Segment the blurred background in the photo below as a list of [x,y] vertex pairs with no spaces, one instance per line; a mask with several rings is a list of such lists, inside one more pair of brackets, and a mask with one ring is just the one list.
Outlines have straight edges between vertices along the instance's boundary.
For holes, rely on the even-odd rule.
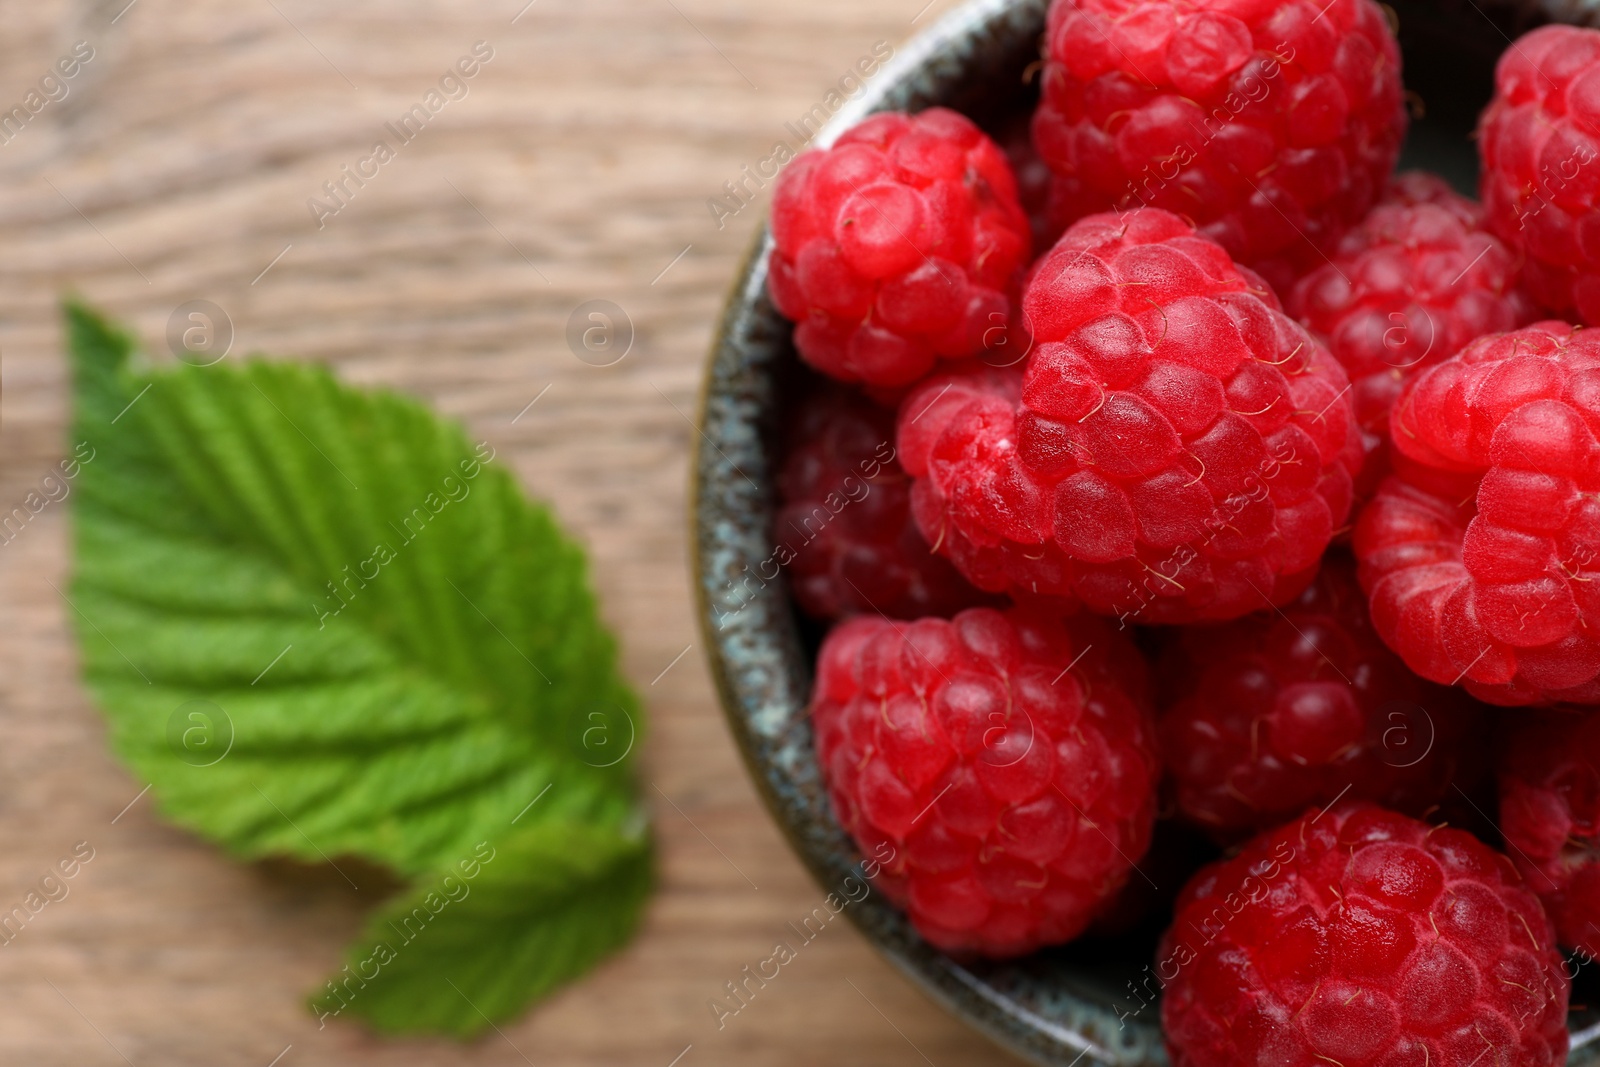
[[[337,1020],[319,1031],[302,998],[334,969],[376,898],[330,871],[238,863],[156,818],[145,788],[108,754],[103,723],[79,682],[65,588],[69,496],[0,539],[0,901],[19,900],[82,841],[94,854],[69,889],[0,949],[0,1062],[36,1065],[627,1064],[642,1067],[808,1064],[937,1065],[1013,1062],[921,997],[841,922],[829,928],[721,1030],[708,1004],[822,898],[767,818],[725,732],[699,648],[687,570],[686,472],[702,361],[721,299],[771,193],[745,184],[746,208],[723,187],[760,162],[878,41],[896,49],[950,6],[948,0],[827,0],[781,4],[736,0],[406,0],[325,6],[302,0],[8,0],[0,13],[0,506],[9,512],[71,451],[58,299],[72,290],[134,329],[158,360],[169,360],[169,329],[205,323],[211,345],[326,361],[347,381],[400,388],[467,424],[591,551],[594,583],[649,716],[641,773],[661,845],[661,884],[637,941],[578,984],[476,1043],[380,1040]],[[603,324],[602,352],[568,339]],[[441,83],[467,57],[477,72]],[[414,119],[431,89],[445,102]]]

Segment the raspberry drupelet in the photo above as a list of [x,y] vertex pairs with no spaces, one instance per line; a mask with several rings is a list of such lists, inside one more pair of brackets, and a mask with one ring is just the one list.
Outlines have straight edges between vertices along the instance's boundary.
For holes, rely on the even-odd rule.
[[941,107],[910,116],[893,112],[873,116],[840,136],[831,148],[804,153],[782,174],[774,192],[769,291],[778,310],[796,324],[794,339],[802,359],[832,378],[888,389],[906,386],[925,375],[938,361],[970,358],[1004,339],[1012,323],[1016,289],[1029,255],[1030,231],[1005,154],[967,118]]
[[1040,152],[1057,175],[1053,212],[1065,224],[1087,213],[1149,205],[1186,215],[1234,256],[1284,292],[1298,273],[1323,261],[1343,231],[1358,222],[1378,196],[1395,162],[1406,127],[1398,46],[1374,0],[1054,0],[1049,11],[1042,96],[1032,127]]
[[1377,637],[1350,557],[1337,549],[1325,559],[1316,580],[1300,598],[1275,613],[1258,613],[1221,626],[1184,628],[1175,635],[1162,660],[1159,726],[1163,753],[1179,815],[1225,843],[1283,823],[1314,804],[1327,804],[1340,797],[1374,801],[1419,817],[1450,797],[1453,784],[1467,790],[1488,773],[1484,710],[1462,692],[1419,680]]
[[1253,275],[1236,266],[1223,250],[1170,212],[1142,209],[1123,216],[1096,215],[1076,223],[1036,266],[1023,302],[1034,340],[1021,383],[998,372],[933,377],[901,401],[899,432],[901,462],[916,480],[912,508],[926,538],[982,590],[1079,599],[1093,611],[1147,623],[1221,621],[1294,598],[1309,584],[1324,549],[1347,515],[1358,454],[1345,374]]
[[1558,1067],[1566,1062],[1569,980],[1548,916],[1509,861],[1463,830],[1434,827],[1369,804],[1347,801],[1257,837],[1234,858],[1201,869],[1185,889],[1158,954],[1153,977],[1165,986],[1160,1011],[1174,1067],[1328,1067]]
[[1148,694],[1147,665],[1128,639],[1094,616],[1015,608],[1005,612],[977,607],[945,620],[925,619],[905,624],[859,615],[832,630],[819,653],[812,711],[820,762],[836,816],[867,856],[891,856],[877,882],[927,940],[948,952],[1002,957],[1019,955],[1076,937],[1115,896],[1150,843],[1158,768]]
[[1483,338],[1408,382],[1391,416],[1391,438],[1397,469],[1360,514],[1353,540],[1378,633],[1420,676],[1446,684],[1460,683],[1482,700],[1501,705],[1600,704],[1600,540],[1600,335],[1557,322],[1544,322],[1510,333]]
[[1544,901],[1562,946],[1600,958],[1600,770],[1600,717],[1568,711],[1533,711],[1505,723],[1508,737],[1499,762],[1500,823],[1510,854],[1529,886]]
[[1481,163],[1480,194],[1492,231],[1525,255],[1524,284],[1532,299],[1547,311],[1565,317],[1575,315],[1588,325],[1600,324],[1600,143],[1600,31],[1564,25],[1548,25],[1529,32],[1503,53],[1496,67],[1494,98],[1480,120],[1478,139]]
[[1323,341],[1349,374],[1366,460],[1359,482],[1362,496],[1370,496],[1383,472],[1389,413],[1407,376],[1452,355],[1478,336],[1519,328],[1533,320],[1532,304],[1518,287],[1518,262],[1513,252],[1483,228],[1482,209],[1432,174],[1410,171],[1393,179],[1377,206],[1329,252],[1331,260],[1300,279],[1285,297],[1286,308]]
[[911,518],[910,481],[895,458],[893,412],[869,403],[842,386],[825,385],[809,390],[789,420],[789,447],[777,479],[780,506],[774,523],[775,564],[786,567],[795,599],[808,615],[825,621],[864,611],[909,619],[932,615],[947,616],[961,609],[996,600],[969,585],[945,558],[935,555]]

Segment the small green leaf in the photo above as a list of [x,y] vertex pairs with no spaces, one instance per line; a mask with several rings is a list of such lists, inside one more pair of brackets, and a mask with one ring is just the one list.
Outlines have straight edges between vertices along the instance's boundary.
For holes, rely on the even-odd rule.
[[422,882],[377,912],[348,956],[348,963],[310,1002],[318,1017],[355,1013],[386,1034],[444,1032],[467,1037],[517,1014],[531,1001],[586,969],[631,937],[652,884],[650,841],[645,833],[546,821],[496,845],[484,844],[444,874]]
[[[81,469],[74,494],[75,564],[70,593],[87,681],[109,719],[114,747],[146,782],[166,815],[243,857],[286,856],[317,863],[355,854],[410,879],[436,876],[478,845],[553,825],[613,837],[638,817],[631,762],[639,718],[637,700],[617,671],[615,643],[597,616],[582,553],[492,459],[494,451],[401,395],[343,386],[321,367],[260,360],[157,370],[134,365],[133,340],[84,307],[67,306]],[[609,944],[599,927],[633,923],[631,912],[574,935]],[[532,877],[508,860],[495,867],[495,878]]]

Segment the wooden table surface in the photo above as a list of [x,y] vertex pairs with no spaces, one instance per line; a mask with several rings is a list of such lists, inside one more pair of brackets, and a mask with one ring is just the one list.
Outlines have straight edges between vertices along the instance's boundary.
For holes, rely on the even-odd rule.
[[[186,300],[212,300],[232,320],[234,348],[329,361],[347,380],[400,387],[467,422],[592,551],[599,594],[651,716],[642,770],[662,845],[662,883],[638,940],[583,981],[482,1042],[385,1041],[342,1022],[319,1032],[301,999],[330,972],[376,898],[320,871],[238,863],[157,819],[141,783],[109,757],[103,723],[81,685],[61,587],[68,572],[66,504],[51,504],[0,549],[0,912],[20,902],[50,866],[86,841],[95,858],[0,954],[0,1064],[103,1065],[625,1064],[644,1067],[1013,1063],[900,979],[847,924],[835,924],[720,1031],[707,1003],[821,899],[759,804],[715,707],[691,608],[684,499],[695,394],[715,312],[768,196],[719,224],[705,202],[757,161],[879,40],[897,46],[949,6],[920,0],[388,0],[325,5],[303,0],[10,0],[0,7],[0,111],[10,111],[82,40],[94,55],[0,150],[0,510],[10,511],[66,452],[67,395],[57,300],[73,290],[132,325],[163,358],[168,317]],[[627,358],[603,369],[577,360],[564,341],[568,314],[590,298],[625,308],[637,335]],[[413,140],[402,144],[385,132],[480,40],[494,54]],[[322,187],[368,157],[383,138],[395,156],[338,205]],[[312,212],[313,196],[340,210]]]

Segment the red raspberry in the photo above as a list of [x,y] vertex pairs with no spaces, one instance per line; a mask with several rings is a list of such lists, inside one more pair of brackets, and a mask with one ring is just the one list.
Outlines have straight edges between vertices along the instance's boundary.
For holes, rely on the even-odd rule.
[[1368,497],[1384,472],[1381,451],[1387,438],[1389,413],[1407,375],[1447,358],[1481,335],[1515,329],[1533,320],[1533,307],[1517,287],[1517,258],[1497,239],[1483,230],[1480,206],[1454,192],[1442,179],[1419,171],[1396,176],[1373,211],[1331,251],[1332,259],[1301,279],[1286,297],[1286,308],[1325,342],[1351,378],[1356,415],[1367,459],[1361,478]]
[[1348,509],[1355,457],[1344,448],[1354,429],[1343,371],[1248,273],[1235,266],[1222,249],[1169,212],[1143,210],[1081,219],[1037,265],[1023,302],[1035,340],[1018,397],[1014,377],[983,374],[926,381],[902,401],[899,432],[902,465],[916,478],[912,506],[924,535],[976,585],[986,590],[1078,598],[1095,612],[1166,624],[1226,619],[1298,596]]
[[1461,829],[1431,826],[1366,803],[1346,802],[1255,838],[1238,856],[1202,869],[1186,887],[1159,953],[1155,974],[1165,986],[1161,1016],[1174,1067],[1549,1067],[1565,1064],[1570,983],[1548,916],[1507,859]]
[[773,564],[788,569],[792,590],[802,610],[817,619],[833,619],[860,612],[882,613],[899,619],[950,613],[992,600],[969,585],[945,558],[935,555],[913,521],[910,510],[910,480],[895,459],[893,415],[838,386],[814,389],[805,397],[790,422],[790,447],[777,479],[781,506],[775,519]]
[[1481,157],[1480,193],[1490,226],[1505,242],[1525,254],[1524,284],[1535,302],[1564,318],[1574,311],[1588,324],[1600,324],[1600,31],[1551,24],[1526,34],[1502,54],[1496,69],[1496,94],[1480,120],[1478,140]]
[[774,192],[769,290],[777,309],[796,323],[795,342],[803,360],[836,379],[884,387],[905,386],[926,374],[938,360],[968,358],[1005,333],[1020,272],[1029,254],[1029,224],[1019,205],[1015,182],[1003,152],[968,119],[948,109],[933,108],[912,117],[897,113],[875,114],[840,137],[832,148],[803,154],[783,173]]
[[1056,213],[1066,223],[1086,213],[1143,205],[1172,210],[1195,220],[1201,231],[1284,290],[1299,271],[1324,261],[1318,249],[1330,249],[1343,231],[1358,222],[1376,199],[1395,162],[1405,130],[1399,51],[1378,4],[1368,0],[1055,0],[1049,12],[1043,94],[1033,125],[1040,152],[1060,177],[1055,191]]
[[1225,842],[1278,825],[1315,804],[1327,804],[1340,797],[1374,801],[1420,816],[1445,800],[1453,784],[1468,785],[1484,776],[1487,761],[1482,708],[1463,694],[1419,680],[1381,641],[1369,621],[1367,604],[1348,556],[1337,552],[1325,560],[1317,579],[1296,602],[1273,614],[1259,613],[1222,626],[1184,628],[1167,651],[1161,674],[1167,685],[1159,718],[1162,748],[1180,814]]
[[812,706],[819,757],[836,815],[867,855],[893,854],[879,882],[927,940],[947,951],[1015,956],[1076,937],[1124,884],[1150,842],[1158,771],[1147,690],[1147,666],[1131,643],[1099,619],[1026,609],[976,608],[945,620],[925,619],[906,624],[861,615],[832,630],[819,654]]
[[1462,682],[1477,697],[1495,704],[1600,703],[1600,563],[1600,446],[1600,335],[1546,321],[1516,332],[1483,338],[1408,382],[1391,416],[1391,439],[1399,468],[1361,514],[1354,536],[1362,583],[1370,595],[1374,623],[1384,639],[1421,676],[1447,684]]
[[1509,736],[1499,767],[1501,826],[1510,854],[1529,886],[1545,902],[1561,944],[1595,957],[1600,951],[1600,770],[1600,716],[1567,712],[1532,712],[1508,724]]

